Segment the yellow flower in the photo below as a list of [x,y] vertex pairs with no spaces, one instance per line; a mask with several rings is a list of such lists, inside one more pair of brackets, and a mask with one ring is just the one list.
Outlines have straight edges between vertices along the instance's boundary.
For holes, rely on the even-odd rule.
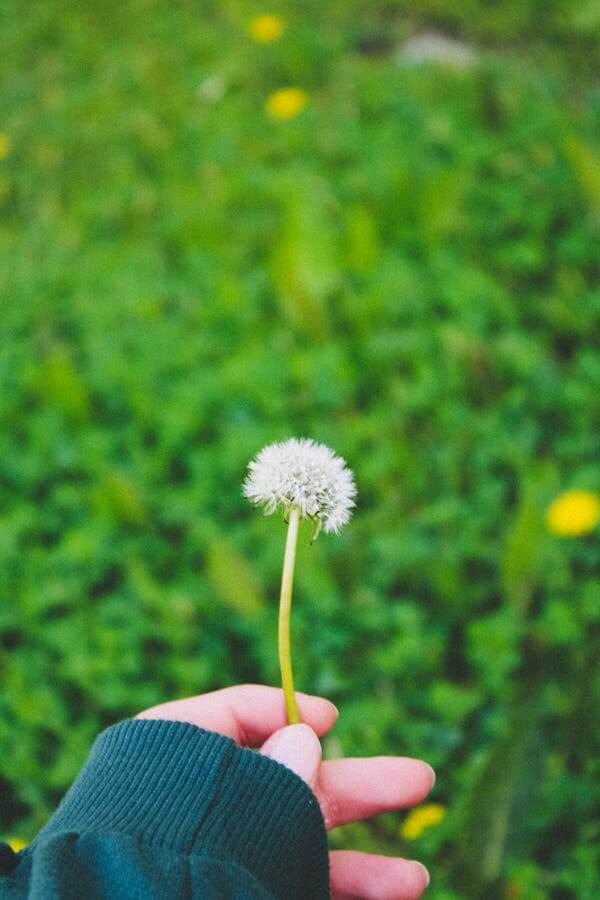
[[4,133],[0,133],[0,160],[5,158],[8,154],[10,147],[10,140],[8,136]]
[[279,16],[271,14],[265,14],[256,17],[250,21],[248,28],[250,36],[257,42],[265,43],[275,41],[279,39],[285,29],[285,23]]
[[294,117],[300,113],[305,107],[308,101],[308,96],[306,92],[300,88],[292,87],[288,87],[276,91],[269,96],[266,103],[266,110],[271,117],[278,119],[289,119]]
[[550,531],[557,535],[569,537],[582,535],[592,530],[600,520],[600,495],[594,492],[586,490],[572,490],[563,493],[556,498],[549,507],[546,514],[546,522]]
[[407,840],[416,840],[428,828],[436,825],[442,821],[446,814],[446,808],[442,805],[433,803],[424,805],[414,809],[407,816],[400,828],[400,835]]
[[27,846],[27,842],[21,838],[14,837],[10,837],[6,839],[6,841],[14,852],[16,853],[23,849]]

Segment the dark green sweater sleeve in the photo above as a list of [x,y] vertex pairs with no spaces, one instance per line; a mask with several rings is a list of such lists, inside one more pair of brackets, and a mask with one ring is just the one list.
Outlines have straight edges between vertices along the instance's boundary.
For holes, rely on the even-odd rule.
[[16,855],[5,845],[0,845],[0,899],[5,900],[83,900],[149,900],[233,898],[237,900],[267,900],[271,898],[322,900],[329,897],[327,838],[319,804],[309,787],[286,767],[249,749],[239,748],[231,739],[184,722],[128,719],[99,734],[84,767],[49,821],[27,849]]

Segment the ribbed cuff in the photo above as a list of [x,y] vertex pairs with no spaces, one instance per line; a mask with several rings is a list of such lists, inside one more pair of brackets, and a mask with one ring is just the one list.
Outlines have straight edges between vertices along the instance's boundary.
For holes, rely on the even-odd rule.
[[253,751],[237,747],[234,740],[180,721],[126,720],[100,733],[85,765],[56,812],[35,840],[60,832],[101,832],[124,833],[151,844],[184,853],[206,853],[219,859],[228,858],[247,869],[277,898],[329,898],[327,838],[318,801],[307,785],[286,767]]

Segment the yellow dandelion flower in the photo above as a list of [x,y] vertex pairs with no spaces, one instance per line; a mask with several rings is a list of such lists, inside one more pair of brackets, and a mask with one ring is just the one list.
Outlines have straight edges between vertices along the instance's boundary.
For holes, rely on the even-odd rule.
[[10,147],[10,140],[8,136],[4,133],[0,133],[0,160],[5,158],[8,154]]
[[15,837],[11,837],[6,839],[6,841],[13,851],[16,853],[23,849],[27,846],[27,841],[21,838]]
[[253,40],[263,43],[273,42],[279,39],[285,30],[285,23],[279,16],[271,14],[263,14],[252,19],[249,24],[248,29],[249,33]]
[[417,840],[425,830],[440,823],[444,818],[446,814],[446,808],[442,805],[433,803],[420,806],[412,810],[401,825],[399,830],[402,837],[407,840]]
[[581,535],[593,530],[600,520],[600,495],[592,491],[575,489],[565,492],[558,496],[551,504],[546,513],[546,523],[550,531],[559,536],[572,537]]
[[306,107],[308,100],[308,96],[306,92],[300,88],[292,87],[277,90],[269,96],[266,103],[266,110],[271,117],[278,119],[291,119],[300,113]]

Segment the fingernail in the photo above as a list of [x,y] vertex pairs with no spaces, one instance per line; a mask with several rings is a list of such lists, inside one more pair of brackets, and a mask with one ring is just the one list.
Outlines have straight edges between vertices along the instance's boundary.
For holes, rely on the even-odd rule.
[[430,883],[430,876],[429,872],[425,866],[420,862],[415,860],[411,860],[412,864],[419,869],[426,880],[426,888]]
[[433,788],[436,782],[436,773],[432,766],[426,763],[425,764],[428,768],[430,771],[432,779],[431,789]]
[[321,759],[321,745],[316,735],[309,726],[302,724],[294,724],[283,728],[273,736],[265,747],[266,754],[289,768],[313,788],[315,784]]
[[335,712],[336,716],[336,722],[339,717],[340,713],[339,710],[335,704],[331,703],[331,701],[329,701]]

